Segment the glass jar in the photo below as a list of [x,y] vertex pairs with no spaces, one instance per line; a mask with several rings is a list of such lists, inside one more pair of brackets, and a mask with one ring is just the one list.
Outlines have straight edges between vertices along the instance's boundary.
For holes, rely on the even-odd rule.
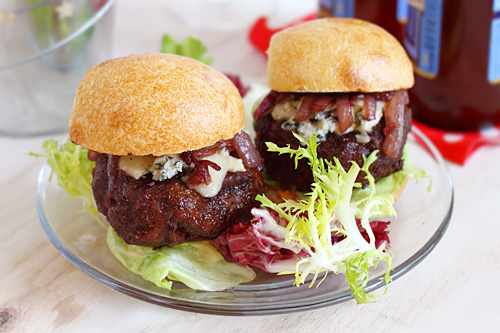
[[15,136],[27,136],[66,131],[77,86],[90,67],[108,59],[111,53],[112,9],[115,0],[25,0],[5,0],[0,14],[0,134]]

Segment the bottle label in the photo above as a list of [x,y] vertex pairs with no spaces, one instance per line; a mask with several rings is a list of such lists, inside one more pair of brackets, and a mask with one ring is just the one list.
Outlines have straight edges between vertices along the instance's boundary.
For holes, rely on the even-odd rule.
[[354,17],[355,0],[320,0],[320,5],[324,8],[328,10],[332,17],[345,17],[350,18]]
[[408,16],[408,0],[398,0],[397,3],[396,14],[396,18],[399,23],[404,24],[407,22]]
[[405,35],[404,45],[408,53],[414,62],[415,66],[415,72],[420,75],[427,78],[432,78],[436,77],[439,71],[440,48],[441,36],[442,10],[442,0],[408,0],[408,20]]
[[500,0],[493,0],[493,18],[491,23],[490,42],[489,54],[488,69],[488,80],[490,84],[500,84]]

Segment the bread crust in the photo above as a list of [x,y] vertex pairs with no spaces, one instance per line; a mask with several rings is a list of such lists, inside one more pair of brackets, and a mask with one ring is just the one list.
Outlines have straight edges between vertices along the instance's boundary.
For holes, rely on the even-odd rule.
[[395,202],[397,201],[404,190],[406,186],[407,182],[407,180],[405,180],[396,190],[393,194],[394,203]]
[[70,138],[74,143],[98,152],[115,155],[153,155],[158,156],[194,150],[214,144],[220,140],[231,138],[242,129],[244,122],[244,108],[241,97],[237,89],[226,76],[198,61],[180,56],[168,54],[151,53],[147,54],[132,55],[107,61],[90,69],[84,77],[77,89],[69,125]]
[[380,27],[371,23],[358,19],[336,18],[325,18],[311,21],[283,30],[272,37],[268,51],[268,80],[271,88],[280,92],[379,92],[410,88],[414,82],[412,64],[404,49],[396,38]]

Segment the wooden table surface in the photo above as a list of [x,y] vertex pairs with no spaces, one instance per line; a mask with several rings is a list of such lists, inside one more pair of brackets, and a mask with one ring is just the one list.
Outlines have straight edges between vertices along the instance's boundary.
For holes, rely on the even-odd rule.
[[[500,146],[483,147],[463,166],[448,164],[455,184],[455,207],[448,230],[435,250],[413,270],[390,285],[388,293],[375,304],[357,305],[352,301],[316,310],[280,315],[243,317],[220,316],[183,312],[143,302],[107,288],[78,270],[56,250],[45,234],[38,218],[35,201],[36,182],[43,160],[27,156],[27,152],[41,150],[41,142],[49,137],[63,139],[65,134],[44,137],[22,138],[0,137],[2,152],[0,170],[0,332],[63,332],[74,331],[97,332],[101,331],[134,332],[194,332],[198,331],[239,332],[271,332],[392,331],[498,331],[500,289],[496,285],[500,276],[500,193]],[[120,0],[115,7],[114,55],[158,51],[161,34],[168,32],[176,38],[184,38],[193,33],[208,45],[210,54],[215,60],[213,66],[224,72],[243,74],[246,78],[261,80],[265,74],[265,60],[248,45],[245,30],[225,32],[189,28],[171,16],[162,1],[144,1]],[[289,19],[306,5],[297,3],[297,8],[289,8],[278,13]]]

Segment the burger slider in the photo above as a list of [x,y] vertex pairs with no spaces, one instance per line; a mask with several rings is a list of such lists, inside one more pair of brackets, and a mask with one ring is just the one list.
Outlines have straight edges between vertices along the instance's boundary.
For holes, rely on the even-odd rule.
[[[296,169],[294,159],[267,150],[266,142],[273,142],[282,147],[288,145],[295,149],[299,147],[299,141],[292,135],[295,133],[306,139],[315,134],[319,145],[317,149],[319,158],[330,160],[336,156],[347,171],[352,160],[362,167],[364,162],[363,158],[378,150],[377,158],[369,170],[376,180],[402,169],[403,165],[403,148],[412,123],[407,90],[414,84],[412,65],[403,48],[393,36],[378,26],[361,20],[351,19],[328,18],[315,20],[281,31],[272,37],[268,53],[268,81],[272,90],[263,100],[255,112],[256,146],[263,159],[266,173],[285,183],[295,185],[302,190],[308,190],[313,180],[311,170],[305,160],[300,160]],[[366,186],[365,173],[361,172],[356,180]]]
[[96,162],[93,174],[92,189],[97,207],[120,237],[128,244],[154,247],[171,246],[185,242],[212,239],[234,224],[251,219],[250,210],[256,205],[255,196],[263,191],[260,158],[248,135],[241,131],[244,123],[244,107],[237,89],[227,77],[196,60],[169,54],[141,54],[110,60],[92,68],[85,76],[77,89],[69,126],[70,137],[73,142],[89,150],[89,159]]

